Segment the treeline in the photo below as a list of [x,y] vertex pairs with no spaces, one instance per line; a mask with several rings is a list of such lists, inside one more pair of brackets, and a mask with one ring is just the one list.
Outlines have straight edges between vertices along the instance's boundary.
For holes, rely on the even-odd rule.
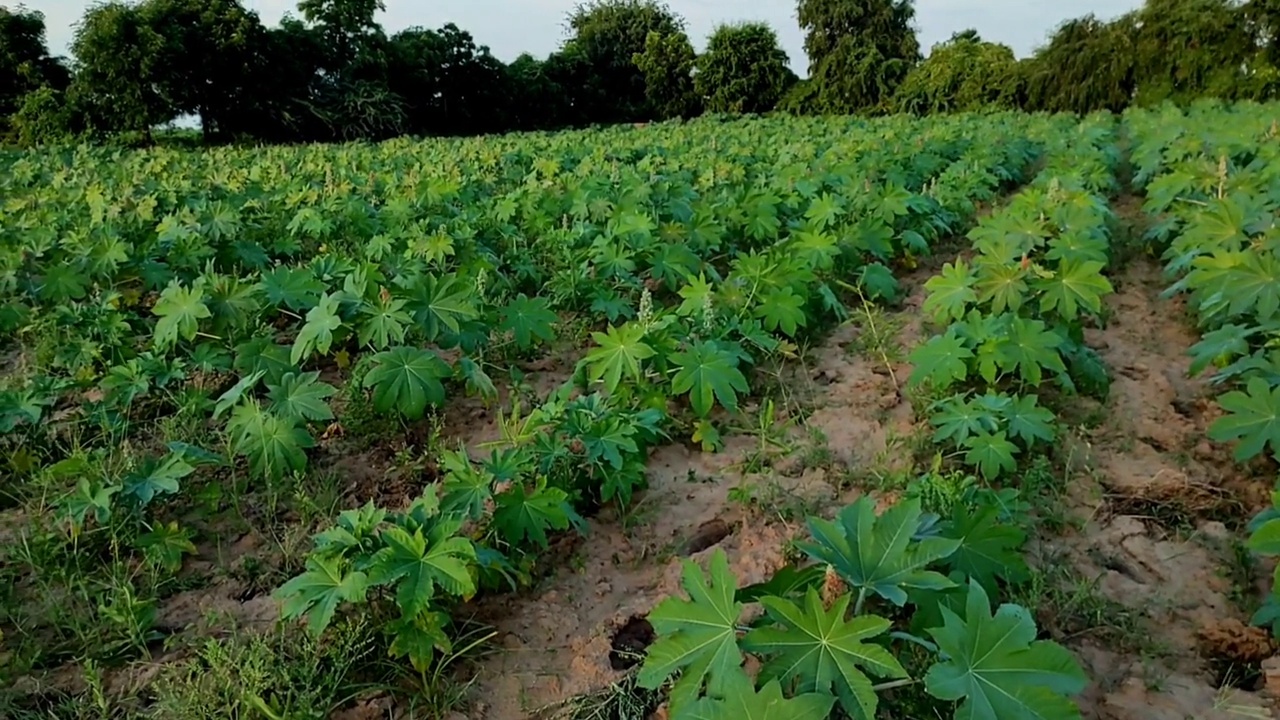
[[922,58],[912,0],[797,0],[810,77],[796,77],[773,29],[761,23],[727,24],[715,29],[701,55],[695,53],[682,18],[655,0],[593,0],[568,16],[569,38],[546,59],[524,54],[508,65],[452,23],[438,29],[411,28],[389,36],[374,18],[383,0],[300,0],[297,13],[268,28],[237,0],[143,0],[94,5],[77,25],[70,61],[49,56],[43,18],[38,12],[0,7],[0,138],[22,144],[129,136],[148,141],[152,130],[181,117],[196,116],[205,142],[298,142],[385,138],[400,135],[462,135],[694,117],[699,114],[781,111],[804,114],[968,111],[990,107],[1081,112],[1208,96],[1260,99],[1272,97],[1280,85],[1280,0],[1148,0],[1142,8],[1108,23],[1090,16],[1063,23],[1032,57],[1018,60],[1009,47],[984,41],[973,30],[957,34]]

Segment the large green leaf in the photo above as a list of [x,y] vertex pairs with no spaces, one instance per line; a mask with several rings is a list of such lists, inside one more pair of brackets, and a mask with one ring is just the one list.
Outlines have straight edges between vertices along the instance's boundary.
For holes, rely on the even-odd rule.
[[1102,297],[1113,292],[1113,287],[1102,273],[1104,263],[1095,261],[1078,261],[1069,259],[1062,262],[1051,277],[1036,280],[1035,287],[1040,294],[1040,311],[1045,314],[1052,312],[1067,320],[1074,320],[1082,307],[1095,315],[1101,313]]
[[1273,454],[1280,458],[1280,386],[1272,387],[1265,379],[1256,377],[1249,380],[1244,391],[1233,391],[1225,394],[1218,401],[1227,414],[1214,422],[1208,432],[1211,438],[1220,442],[1240,440],[1235,452],[1236,460],[1244,461],[1261,454],[1269,444]]
[[262,409],[256,401],[250,400],[234,408],[228,423],[228,432],[230,436],[230,446],[233,452],[249,459],[251,467],[256,474],[271,479],[279,479],[288,471],[301,471],[306,465],[306,449],[314,446],[314,440],[303,428],[299,427],[297,419],[292,417],[283,417]]
[[670,597],[658,604],[648,616],[658,638],[649,648],[637,679],[639,686],[651,689],[661,687],[674,673],[681,672],[670,691],[670,710],[673,717],[679,717],[694,706],[704,687],[709,696],[725,698],[743,660],[737,641],[738,620],[744,607],[735,601],[736,577],[730,572],[724,551],[717,549],[710,559],[710,581],[693,561],[685,560],[682,584],[690,599]]
[[438,278],[429,274],[423,274],[406,283],[409,299],[407,308],[413,315],[414,320],[422,329],[428,341],[436,341],[444,328],[457,335],[460,331],[460,323],[477,317],[478,313],[473,303],[474,286],[452,274]]
[[783,627],[758,627],[747,634],[742,643],[743,649],[769,657],[762,670],[762,679],[794,683],[798,692],[834,692],[847,712],[856,718],[871,720],[876,716],[877,696],[868,674],[883,678],[903,678],[908,674],[894,656],[883,646],[867,642],[887,632],[892,624],[890,620],[870,615],[858,616],[846,621],[851,596],[845,593],[826,610],[817,591],[811,588],[806,592],[804,609],[786,599],[766,596],[760,599],[771,620]]
[[151,311],[159,317],[154,330],[154,339],[156,347],[163,350],[171,347],[177,343],[179,339],[191,340],[195,338],[200,320],[213,317],[204,300],[204,279],[199,277],[190,288],[185,288],[176,280],[172,281],[160,295]]
[[309,357],[314,351],[323,355],[328,353],[333,341],[333,333],[341,327],[342,321],[339,315],[340,297],[338,293],[323,295],[318,304],[307,313],[306,321],[298,333],[291,351],[290,362],[295,365]]
[[786,286],[769,292],[761,298],[759,304],[753,309],[753,315],[761,320],[766,329],[780,331],[789,337],[794,337],[799,327],[806,327],[806,316],[804,310],[805,299],[794,292],[790,287]]
[[379,353],[372,358],[373,366],[363,380],[363,386],[373,388],[374,407],[380,412],[389,412],[394,409],[408,419],[418,419],[422,417],[428,404],[439,406],[445,401],[445,392],[442,380],[453,375],[449,366],[434,353],[423,349],[408,347],[400,347]]
[[955,713],[956,720],[1072,720],[1080,717],[1080,712],[1068,697],[1084,690],[1087,680],[1072,654],[1057,643],[1036,640],[1036,628],[1029,612],[1020,606],[1003,605],[992,615],[988,595],[977,581],[970,582],[964,619],[943,606],[944,627],[928,630],[940,649],[943,660],[932,666],[925,677],[925,689],[936,698],[951,701],[963,701]]
[[268,385],[268,396],[272,403],[271,410],[283,417],[294,418],[304,422],[331,420],[334,416],[326,401],[337,392],[335,388],[318,380],[319,372],[287,373],[281,379],[279,385]]
[[672,380],[672,391],[677,394],[688,394],[694,411],[701,417],[708,417],[715,402],[729,410],[737,410],[737,392],[746,393],[749,389],[746,378],[738,368],[739,357],[710,340],[694,344],[688,351],[671,354],[671,360],[678,368]]
[[357,322],[357,337],[360,344],[380,350],[385,349],[394,343],[404,343],[407,327],[414,321],[405,310],[406,301],[392,297],[384,291],[375,301],[363,303],[360,310],[360,316]]
[[930,340],[916,348],[910,355],[909,360],[914,365],[908,381],[913,386],[927,381],[937,389],[945,389],[955,382],[965,380],[967,373],[967,360],[973,357],[973,352],[965,346],[965,342],[954,329],[949,329],[946,334],[934,336]]
[[960,544],[958,540],[935,537],[912,540],[921,524],[920,502],[914,499],[899,502],[877,519],[874,500],[865,496],[840,511],[836,523],[813,517],[807,523],[814,542],[798,542],[798,548],[816,560],[832,566],[852,589],[863,595],[874,593],[899,606],[907,601],[906,588],[943,589],[955,585],[940,573],[927,569],[928,565],[951,555]]
[[571,523],[580,524],[580,520],[568,501],[568,495],[563,489],[546,487],[545,479],[541,479],[531,493],[527,492],[522,484],[517,482],[507,491],[496,496],[493,525],[504,539],[515,548],[527,542],[532,542],[545,549],[549,546],[546,533],[548,529],[567,530]]
[[609,392],[614,392],[625,375],[628,380],[639,380],[642,376],[641,362],[656,355],[654,349],[644,342],[645,330],[642,326],[629,323],[617,328],[609,327],[605,333],[595,332],[592,336],[598,347],[586,356],[591,380],[602,381]]
[[421,527],[412,532],[400,527],[388,527],[380,534],[385,547],[376,554],[369,571],[369,583],[373,585],[395,584],[397,603],[404,617],[415,617],[429,606],[436,593],[437,586],[445,592],[462,599],[468,599],[475,593],[476,587],[471,571],[476,561],[476,551],[470,540],[455,534],[461,527],[458,522],[440,521],[426,534]]
[[179,453],[166,456],[163,460],[148,458],[137,468],[126,476],[123,482],[123,494],[134,498],[140,506],[146,506],[158,495],[178,493],[180,480],[194,472],[194,467],[187,463]]
[[306,616],[309,633],[318,637],[330,623],[339,604],[343,602],[360,602],[364,600],[368,585],[366,573],[350,569],[347,562],[339,557],[324,557],[313,555],[306,559],[306,571],[288,581],[275,592],[274,596],[283,601],[281,613],[285,620]]
[[523,349],[533,346],[535,338],[548,343],[555,338],[554,326],[558,319],[556,315],[550,308],[548,300],[542,297],[529,298],[525,295],[521,294],[500,311],[499,330],[511,332],[518,346]]
[[1016,527],[999,523],[999,508],[993,505],[981,505],[971,508],[964,502],[955,504],[952,515],[942,527],[941,536],[958,540],[960,544],[952,555],[942,561],[947,568],[979,583],[992,594],[998,591],[998,579],[1014,585],[1030,577],[1021,549],[1026,540],[1026,533]]

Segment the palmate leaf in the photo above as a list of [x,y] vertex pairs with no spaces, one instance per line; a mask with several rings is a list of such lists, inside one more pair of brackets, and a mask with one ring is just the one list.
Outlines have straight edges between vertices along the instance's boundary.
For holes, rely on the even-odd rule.
[[290,349],[276,343],[269,337],[261,337],[246,342],[236,347],[236,356],[232,367],[242,376],[249,376],[259,372],[263,373],[262,377],[270,384],[277,384],[286,373],[297,371],[296,366],[290,360]]
[[762,321],[764,327],[771,331],[780,331],[789,337],[794,337],[799,327],[806,327],[806,316],[803,308],[805,303],[804,298],[794,292],[790,287],[786,286],[771,291],[762,297],[759,304],[753,311],[754,316]]
[[952,515],[942,527],[941,536],[958,540],[960,544],[952,555],[940,562],[952,572],[958,572],[980,584],[992,594],[998,591],[998,579],[1015,584],[1029,578],[1029,572],[1021,549],[1026,540],[1026,533],[1014,526],[1001,524],[999,518],[1000,509],[993,505],[981,505],[972,509],[962,502],[955,505]]
[[181,569],[183,555],[195,555],[197,550],[191,539],[191,531],[179,527],[178,521],[171,521],[166,524],[158,523],[148,532],[139,536],[136,542],[137,548],[143,551],[147,558],[173,574]]
[[1074,320],[1082,307],[1095,315],[1101,312],[1102,297],[1113,292],[1114,288],[1102,272],[1104,263],[1096,261],[1082,261],[1070,259],[1063,261],[1050,278],[1036,279],[1035,288],[1040,297],[1040,308],[1042,315],[1053,311],[1066,320]]
[[315,306],[327,289],[324,283],[316,277],[315,271],[310,267],[294,268],[279,266],[261,276],[260,287],[270,304],[280,306],[284,306],[296,312],[308,310]]
[[1022,307],[1029,289],[1026,279],[1028,272],[1019,262],[1007,263],[997,259],[983,258],[974,263],[978,278],[976,286],[979,303],[987,304],[991,313],[1015,312]]
[[933,439],[934,443],[952,442],[961,445],[972,435],[982,432],[994,432],[998,427],[998,417],[991,409],[976,401],[957,395],[940,402],[936,407],[934,413],[930,418],[930,422],[935,428]]
[[429,342],[435,342],[445,329],[456,335],[460,333],[460,323],[478,317],[478,312],[473,303],[474,285],[450,273],[438,278],[429,274],[411,277],[402,283],[408,294],[407,308]]
[[373,388],[374,407],[380,412],[389,412],[394,409],[408,419],[421,419],[428,404],[439,406],[445,399],[445,391],[441,380],[452,375],[450,367],[435,354],[427,350],[410,347],[400,347],[379,353],[372,358],[373,367],[366,375],[363,381],[364,388]]
[[875,717],[877,697],[867,673],[880,678],[904,678],[908,673],[885,647],[866,642],[887,632],[892,624],[890,620],[870,615],[859,616],[846,621],[851,594],[842,595],[827,611],[816,589],[807,590],[804,609],[786,599],[766,596],[760,600],[772,621],[784,626],[759,628],[747,633],[742,642],[743,649],[770,657],[761,670],[763,680],[795,681],[798,692],[834,692],[844,709],[854,717],[869,720]]
[[516,548],[530,541],[545,549],[549,546],[547,529],[567,530],[571,524],[582,526],[583,522],[568,501],[568,495],[563,489],[546,487],[545,478],[540,478],[532,492],[527,493],[523,485],[517,482],[507,491],[496,496],[493,524],[503,539]]
[[1188,354],[1193,358],[1188,372],[1193,376],[1199,375],[1212,365],[1225,365],[1250,351],[1249,339],[1258,332],[1260,328],[1241,325],[1228,324],[1204,334],[1199,342],[1190,348]]
[[290,417],[282,417],[262,409],[255,400],[250,400],[233,409],[227,428],[230,438],[230,448],[234,453],[248,458],[252,469],[258,475],[272,479],[279,479],[288,471],[301,471],[306,465],[306,449],[314,446],[314,441],[304,428],[297,427],[297,419]]
[[780,685],[776,680],[766,683],[758,693],[744,671],[739,670],[726,680],[724,696],[714,698],[702,698],[682,717],[691,720],[827,720],[836,698],[823,693],[811,693],[785,698]]
[[1255,377],[1249,380],[1244,391],[1233,391],[1219,397],[1219,404],[1228,413],[1214,422],[1207,432],[1212,439],[1219,442],[1240,441],[1234,453],[1236,460],[1243,461],[1261,454],[1269,444],[1273,454],[1280,457],[1280,386],[1273,386],[1263,378]]
[[976,303],[978,298],[975,288],[977,278],[967,263],[959,259],[954,263],[947,263],[939,274],[929,279],[925,284],[928,294],[923,305],[923,310],[936,322],[944,322],[961,319],[965,314],[970,304]]
[[913,537],[921,525],[921,506],[917,499],[899,502],[877,519],[874,500],[865,496],[842,509],[837,517],[838,523],[814,517],[809,519],[808,526],[814,542],[801,542],[796,546],[815,560],[832,566],[853,590],[876,594],[901,607],[907,600],[906,588],[943,589],[955,584],[939,573],[927,569],[927,565],[952,555],[960,541],[935,537],[914,541]]
[[964,444],[967,450],[964,460],[966,464],[977,467],[985,478],[990,479],[996,478],[1003,472],[1013,472],[1016,468],[1014,457],[1018,451],[1018,447],[1008,440],[1004,430],[993,433],[979,433],[967,439]]
[[549,342],[555,339],[554,325],[558,320],[556,315],[550,308],[548,300],[542,297],[528,298],[525,294],[521,294],[500,311],[499,330],[511,332],[518,346],[523,349],[533,346],[535,338],[545,342]]
[[964,618],[943,606],[944,626],[929,630],[945,660],[932,666],[925,677],[926,692],[942,700],[963,701],[954,716],[959,720],[1073,720],[1080,717],[1079,710],[1068,697],[1084,690],[1087,680],[1072,654],[1060,645],[1049,641],[1036,641],[1035,623],[1026,609],[1013,605],[1003,605],[992,615],[988,596],[979,583],[970,582]]
[[341,327],[342,321],[339,315],[340,297],[337,293],[323,295],[316,306],[308,311],[305,322],[298,334],[291,351],[290,360],[291,364],[296,365],[314,352],[318,352],[323,355],[328,353],[333,341],[333,333]]
[[965,361],[973,357],[973,353],[966,345],[964,341],[952,327],[943,335],[937,335],[915,349],[910,355],[909,360],[914,365],[908,381],[914,387],[928,381],[935,389],[945,389],[955,382],[964,380],[969,370]]
[[749,389],[746,378],[738,368],[739,356],[709,340],[696,343],[686,352],[673,353],[670,359],[678,368],[672,380],[672,389],[675,394],[688,394],[691,405],[699,417],[707,417],[717,400],[722,407],[732,411],[737,409],[737,393],[746,393]]
[[426,533],[421,527],[411,532],[398,526],[386,527],[379,536],[386,546],[375,554],[369,572],[368,580],[371,585],[395,585],[397,602],[403,617],[415,617],[427,608],[436,594],[436,587],[455,597],[469,599],[477,590],[471,573],[476,561],[475,549],[470,540],[456,535],[461,526],[459,521],[440,520]]
[[357,337],[360,344],[380,350],[384,350],[394,343],[404,343],[407,327],[414,321],[404,309],[406,301],[393,298],[384,292],[376,301],[363,303],[360,312],[360,318],[357,325]]
[[153,313],[159,317],[154,329],[154,341],[157,348],[163,350],[174,346],[180,339],[191,340],[195,338],[200,320],[212,317],[212,313],[204,301],[204,278],[199,278],[188,288],[184,288],[177,280],[173,280],[160,295],[152,309]]
[[429,668],[436,652],[447,654],[453,649],[445,628],[450,622],[449,614],[441,612],[425,611],[411,618],[403,618],[390,624],[388,630],[393,637],[389,652],[392,657],[408,657],[414,669],[421,673]]
[[272,403],[271,410],[283,417],[292,418],[305,422],[331,420],[334,416],[325,400],[337,393],[335,388],[318,380],[319,372],[304,373],[287,373],[281,379],[279,384],[268,386],[268,396]]
[[1004,411],[1004,416],[1010,437],[1021,439],[1028,447],[1037,441],[1052,442],[1056,435],[1055,424],[1056,418],[1051,410],[1038,405],[1038,396],[1033,395],[1017,395],[1011,398]]
[[365,573],[350,569],[347,562],[340,557],[312,555],[306,559],[306,571],[288,581],[274,593],[274,597],[283,601],[281,615],[287,620],[306,616],[307,628],[312,636],[319,637],[330,623],[339,604],[343,602],[362,602],[369,586]]
[[641,362],[654,356],[655,350],[644,342],[645,327],[629,323],[617,328],[611,327],[604,333],[595,332],[592,336],[598,346],[586,356],[590,378],[594,381],[602,381],[609,392],[615,392],[624,375],[629,380],[639,380],[642,376]]
[[[1054,331],[1047,329],[1043,321],[1014,316],[1009,320],[1008,334],[999,341],[996,347],[996,361],[1002,371],[1017,373],[1024,383],[1038,385],[1043,381],[1043,371],[1047,369],[1062,374],[1066,374],[1066,367],[1057,349],[1064,344],[1064,339]],[[988,382],[994,382],[995,377],[987,377]]]
[[689,560],[684,560],[682,585],[689,596],[689,600],[667,597],[651,611],[648,618],[658,637],[649,648],[636,682],[646,689],[658,689],[674,674],[680,672],[680,678],[671,686],[669,709],[673,717],[681,717],[692,708],[705,687],[707,696],[727,698],[736,673],[741,673],[742,655],[737,643],[737,629],[743,606],[735,601],[736,577],[731,573],[723,550],[717,548],[711,556],[709,579],[695,563]]
[[162,460],[148,458],[137,468],[128,474],[123,481],[123,494],[133,498],[140,507],[145,507],[159,494],[176,494],[179,490],[179,481],[194,472],[194,467],[189,464],[178,454],[170,454]]
[[1229,312],[1234,318],[1251,313],[1261,322],[1268,322],[1277,319],[1277,311],[1280,307],[1280,257],[1273,253],[1255,252],[1244,252],[1240,262],[1228,272]]

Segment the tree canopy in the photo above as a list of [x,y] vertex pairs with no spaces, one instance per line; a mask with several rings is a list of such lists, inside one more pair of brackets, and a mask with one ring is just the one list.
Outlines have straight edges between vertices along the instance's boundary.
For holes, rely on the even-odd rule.
[[699,59],[695,84],[709,111],[725,113],[759,113],[771,110],[797,79],[789,68],[787,55],[780,47],[776,33],[764,23],[742,23],[719,26],[710,37],[705,54]]

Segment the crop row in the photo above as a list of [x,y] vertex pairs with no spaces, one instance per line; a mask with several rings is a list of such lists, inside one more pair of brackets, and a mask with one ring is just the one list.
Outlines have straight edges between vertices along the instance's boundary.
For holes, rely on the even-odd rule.
[[[1275,120],[1275,106],[1244,103],[1230,107],[1206,101],[1185,112],[1172,107],[1130,111],[1124,120],[1134,144],[1135,183],[1146,191],[1145,211],[1153,218],[1148,238],[1164,249],[1163,258],[1171,284],[1168,294],[1185,294],[1202,335],[1200,342],[1190,349],[1192,374],[1210,373],[1210,383],[1221,390],[1218,401],[1224,414],[1208,428],[1209,437],[1220,442],[1236,441],[1235,459],[1265,465],[1280,460],[1280,236],[1275,221],[1280,201],[1280,137]],[[1273,497],[1274,506],[1253,520],[1248,547],[1261,555],[1280,556],[1280,490]],[[1280,569],[1272,593],[1253,619],[1280,636]]]

